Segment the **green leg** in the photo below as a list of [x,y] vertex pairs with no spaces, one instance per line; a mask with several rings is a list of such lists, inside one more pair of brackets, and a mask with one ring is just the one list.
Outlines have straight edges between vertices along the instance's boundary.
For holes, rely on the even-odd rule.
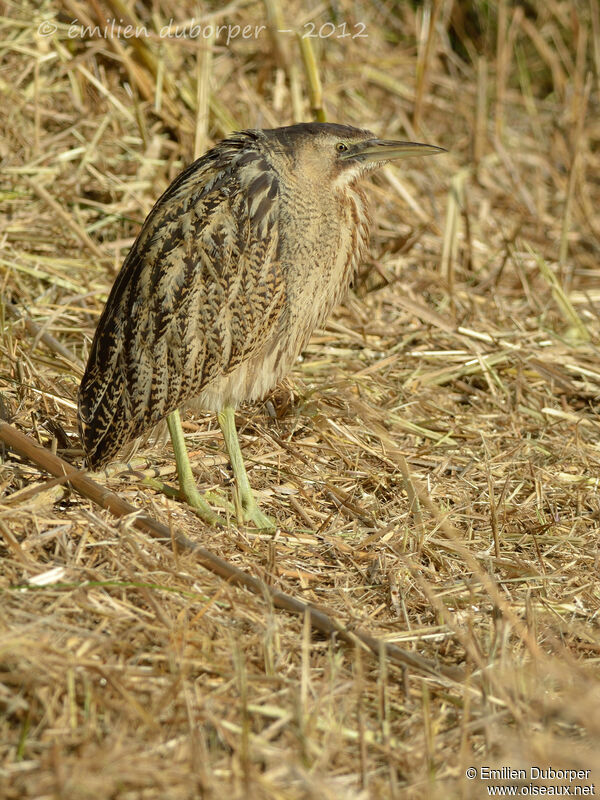
[[226,525],[225,520],[213,511],[202,494],[198,491],[192,471],[184,439],[180,416],[177,410],[167,416],[167,423],[172,442],[175,458],[180,490],[188,504],[196,511],[201,518],[211,525]]
[[256,502],[248,478],[239,444],[235,421],[235,409],[231,406],[224,406],[218,415],[218,421],[222,431],[232,467],[234,473],[239,500],[243,511],[244,519],[252,521],[258,528],[267,529],[273,529],[277,526],[274,521],[262,512]]

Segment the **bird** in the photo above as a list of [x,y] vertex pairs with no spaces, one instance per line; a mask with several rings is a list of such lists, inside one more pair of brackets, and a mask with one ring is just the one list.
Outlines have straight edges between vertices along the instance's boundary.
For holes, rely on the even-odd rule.
[[388,162],[408,156],[436,154],[444,149],[434,145],[377,138],[371,131],[341,124],[314,122],[267,129],[250,129],[230,134],[186,168],[171,183],[149,213],[118,274],[98,323],[78,394],[79,429],[88,468],[97,470],[116,458],[122,447],[144,434],[166,418],[174,449],[180,494],[208,524],[221,525],[225,522],[196,487],[185,445],[178,408],[189,404],[217,414],[234,475],[241,521],[254,523],[258,528],[272,528],[276,523],[258,507],[247,476],[236,430],[235,409],[242,403],[262,399],[291,369],[316,327],[320,326],[345,295],[366,252],[372,223],[362,179]]

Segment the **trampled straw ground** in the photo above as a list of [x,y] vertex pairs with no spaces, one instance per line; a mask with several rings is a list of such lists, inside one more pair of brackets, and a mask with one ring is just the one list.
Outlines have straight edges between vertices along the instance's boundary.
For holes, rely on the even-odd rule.
[[[141,510],[167,535],[157,539],[131,514],[119,517],[7,446],[0,467],[0,796],[8,798],[292,798],[485,797],[491,785],[600,785],[598,578],[600,208],[600,19],[596,2],[469,3],[243,2],[216,4],[57,1],[6,5],[1,18],[0,418],[77,468],[82,458],[76,423],[76,392],[93,333],[114,277],[153,202],[186,164],[232,130],[320,118],[369,128],[381,136],[431,142],[450,151],[442,158],[389,165],[369,185],[379,227],[350,296],[312,340],[290,376],[263,403],[242,408],[238,416],[242,447],[261,506],[280,523],[275,537],[234,525],[222,533],[206,528],[186,506],[156,490],[156,481],[176,484],[170,447],[160,431],[133,454],[132,465],[95,478],[123,503]],[[213,416],[185,413],[184,429],[200,489],[231,490],[231,474]],[[219,577],[178,544],[178,533],[258,580],[258,593]],[[284,611],[263,587],[326,610],[336,632],[317,630],[309,616]]]

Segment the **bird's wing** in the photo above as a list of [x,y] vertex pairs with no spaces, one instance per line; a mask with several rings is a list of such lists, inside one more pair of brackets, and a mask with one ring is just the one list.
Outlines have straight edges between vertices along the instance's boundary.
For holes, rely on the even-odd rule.
[[259,353],[272,335],[285,308],[285,285],[279,263],[279,223],[277,214],[278,178],[259,153],[240,150],[214,157],[212,151],[181,174],[157,203],[147,219],[116,280],[99,322],[79,394],[80,429],[89,464],[97,467],[112,459],[121,446],[142,434],[217,378],[225,376],[246,360]]

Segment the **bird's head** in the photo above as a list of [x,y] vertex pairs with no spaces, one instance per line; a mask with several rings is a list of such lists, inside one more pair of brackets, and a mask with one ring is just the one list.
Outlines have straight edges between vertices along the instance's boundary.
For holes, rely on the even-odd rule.
[[444,149],[433,145],[377,138],[371,131],[334,123],[305,123],[263,131],[267,136],[268,146],[275,158],[280,157],[293,164],[294,172],[298,175],[310,176],[313,180],[328,185],[346,186],[390,161],[416,155],[422,156],[444,152]]

